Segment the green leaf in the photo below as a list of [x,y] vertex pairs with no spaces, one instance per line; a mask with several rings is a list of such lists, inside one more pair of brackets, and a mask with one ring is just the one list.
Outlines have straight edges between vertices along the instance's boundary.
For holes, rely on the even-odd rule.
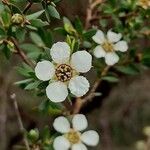
[[66,36],[67,33],[63,27],[57,27],[53,30],[56,32],[64,36]]
[[24,88],[27,90],[31,90],[37,88],[40,83],[40,81],[37,81],[30,83]]
[[47,23],[49,22],[43,21],[40,19],[34,19],[30,21],[32,26],[39,28],[39,27],[43,27],[49,24]]
[[40,104],[39,109],[41,111],[44,113],[48,114],[57,115],[62,113],[62,105],[57,103],[54,103],[49,100],[45,101],[44,101]]
[[21,43],[20,48],[27,52],[40,51],[41,51],[41,49],[37,47],[37,46],[33,44],[25,43],[26,44],[22,44]]
[[5,8],[3,4],[0,2],[0,13],[3,12]]
[[34,43],[36,44],[40,47],[44,47],[45,45],[41,38],[37,33],[33,32],[31,32],[30,35],[31,38]]
[[8,28],[10,24],[11,18],[10,14],[8,12],[4,11],[1,13],[1,15],[2,21],[4,25],[4,27]]
[[51,47],[53,43],[53,37],[52,33],[50,29],[44,30],[43,28],[39,28],[38,31],[38,33],[46,46],[49,47]]
[[83,37],[88,40],[89,39],[91,39],[92,35],[93,37],[96,32],[96,29],[91,29],[89,30],[83,34]]
[[29,72],[22,67],[16,67],[17,72],[22,75],[26,77],[30,77],[30,76]]
[[5,44],[2,51],[3,51],[4,54],[7,59],[9,59],[11,55],[11,51],[7,45],[8,44]]
[[119,66],[115,67],[117,71],[118,71],[125,74],[130,75],[135,75],[139,74],[139,69],[134,65],[129,65],[127,66]]
[[6,35],[5,30],[4,29],[0,27],[0,37],[2,37]]
[[76,18],[75,21],[75,28],[79,34],[82,34],[83,30],[83,25],[79,18]]
[[21,42],[23,42],[25,39],[26,30],[23,28],[18,28],[16,32],[15,32],[17,39]]
[[60,19],[60,16],[58,12],[54,6],[50,5],[48,7],[49,15],[55,18]]
[[30,15],[27,15],[26,18],[27,20],[31,20],[36,19],[42,15],[44,11],[45,10],[40,10],[42,11],[39,11]]
[[113,76],[106,76],[101,78],[103,79],[101,80],[103,80],[110,82],[114,82],[112,83],[117,82],[119,81],[119,79]]
[[27,79],[19,81],[18,81],[13,84],[18,85],[28,83],[32,81],[34,79]]
[[17,72],[22,75],[26,77],[30,77],[31,76],[30,73],[34,73],[33,69],[29,66],[27,64],[23,63],[22,66],[20,66],[16,67]]

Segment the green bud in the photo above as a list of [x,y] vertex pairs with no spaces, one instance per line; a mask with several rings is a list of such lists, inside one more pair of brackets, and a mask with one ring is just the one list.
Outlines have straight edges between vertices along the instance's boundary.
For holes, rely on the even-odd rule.
[[39,132],[38,129],[34,129],[30,130],[30,131],[28,135],[28,137],[31,141],[35,141],[38,140],[39,136]]
[[22,24],[24,22],[24,18],[21,14],[17,14],[17,13],[13,15],[11,19],[11,22],[14,24]]

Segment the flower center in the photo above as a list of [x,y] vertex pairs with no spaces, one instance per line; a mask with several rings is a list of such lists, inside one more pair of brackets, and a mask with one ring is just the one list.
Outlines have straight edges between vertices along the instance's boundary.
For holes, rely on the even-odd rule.
[[108,42],[109,41],[105,41],[102,45],[103,49],[107,52],[113,52],[114,51],[113,44]]
[[79,142],[80,142],[80,133],[73,130],[70,131],[70,132],[65,135],[65,136],[69,141],[71,144],[75,144]]
[[59,65],[56,69],[55,74],[58,80],[62,82],[64,82],[68,81],[72,78],[73,70],[69,65],[65,64],[63,64]]

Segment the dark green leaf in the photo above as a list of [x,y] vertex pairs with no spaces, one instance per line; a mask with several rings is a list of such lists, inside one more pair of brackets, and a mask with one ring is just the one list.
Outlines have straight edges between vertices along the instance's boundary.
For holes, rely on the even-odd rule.
[[48,7],[49,15],[55,18],[60,19],[60,16],[58,12],[54,6],[50,5]]
[[102,81],[103,80],[110,82],[118,82],[119,80],[119,79],[113,76],[104,76],[106,77],[102,77]]

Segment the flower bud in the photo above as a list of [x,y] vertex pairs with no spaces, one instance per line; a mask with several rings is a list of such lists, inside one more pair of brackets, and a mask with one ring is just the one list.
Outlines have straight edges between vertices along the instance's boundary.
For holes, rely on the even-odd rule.
[[150,126],[148,126],[144,128],[143,131],[144,135],[147,135],[145,136],[150,137]]
[[30,130],[30,131],[28,135],[28,138],[32,141],[34,141],[38,140],[39,136],[39,131],[37,129],[34,129]]
[[142,141],[137,141],[136,144],[136,149],[139,150],[145,150],[146,148],[146,143],[145,142],[141,140]]
[[24,22],[24,18],[21,14],[17,14],[17,13],[13,15],[11,19],[11,22],[14,24],[18,24],[16,25],[21,24]]

